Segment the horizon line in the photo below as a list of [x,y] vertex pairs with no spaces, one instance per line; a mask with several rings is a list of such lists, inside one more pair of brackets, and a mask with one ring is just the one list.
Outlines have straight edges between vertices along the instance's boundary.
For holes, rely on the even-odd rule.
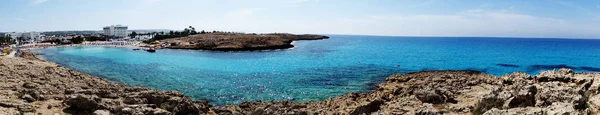
[[[510,38],[531,39],[600,39],[600,37],[543,37],[523,36],[472,36],[467,36],[439,35],[391,35],[379,34],[381,35],[373,34],[346,34],[340,33],[330,34],[326,34],[320,33],[322,34],[314,33],[304,33],[284,32],[240,32],[243,33],[281,33],[302,34],[307,34],[328,35],[339,35],[360,36],[369,36],[390,37],[437,37],[460,38],[458,37],[471,38]],[[77,31],[96,31],[100,32],[103,30],[52,30],[50,31],[20,31],[22,32],[41,32],[39,33],[48,32],[56,32]],[[174,31],[178,31],[180,30],[168,29],[130,29],[133,30],[165,30]],[[5,32],[1,32],[0,30],[0,33],[6,33],[19,32],[19,31]],[[216,30],[210,30],[211,31],[218,31]],[[205,30],[205,31],[209,31],[209,30]]]

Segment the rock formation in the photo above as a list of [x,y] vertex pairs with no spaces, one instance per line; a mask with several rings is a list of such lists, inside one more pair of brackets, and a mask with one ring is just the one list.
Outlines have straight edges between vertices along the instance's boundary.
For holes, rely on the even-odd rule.
[[134,87],[126,86],[65,68],[52,63],[20,58],[0,57],[0,114],[35,114],[40,113],[44,115],[65,114],[146,114],[167,115],[175,113],[188,113],[192,114],[207,113],[211,106],[205,101],[194,101],[179,92],[173,91],[160,91],[148,88]]
[[238,105],[213,106],[207,101],[194,100],[177,91],[160,91],[153,89],[127,86],[85,74],[47,62],[18,58],[0,57],[0,114],[40,114],[44,115],[65,114],[86,114],[105,115],[109,114],[126,115],[184,115],[207,114],[253,115],[270,114],[278,115],[286,114],[311,115],[315,114],[326,115],[337,114],[344,115],[377,114],[474,114],[478,115],[515,114],[553,115],[558,114],[600,114],[600,73],[575,73],[569,69],[544,71],[537,75],[533,76],[518,72],[499,77],[486,74],[476,71],[427,71],[394,75],[388,77],[385,83],[378,84],[378,88],[368,93],[350,93],[342,96],[321,101],[307,102],[245,102]]
[[297,40],[315,40],[326,39],[330,37],[318,35],[304,35],[282,34],[251,34],[229,33],[208,33],[206,34],[200,34],[192,35],[184,37],[174,38],[163,40],[160,41],[166,44],[165,48],[180,49],[193,49],[202,50],[225,51],[244,51],[263,50],[286,49],[294,47],[291,43]]

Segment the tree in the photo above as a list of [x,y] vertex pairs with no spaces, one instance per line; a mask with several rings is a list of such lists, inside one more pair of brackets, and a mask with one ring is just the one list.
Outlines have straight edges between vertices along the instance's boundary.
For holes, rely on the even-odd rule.
[[186,35],[192,32],[191,31],[191,30],[187,28],[186,27],[182,33],[185,35]]
[[11,41],[10,37],[4,37],[0,36],[0,43],[6,45],[12,44],[12,39]]
[[86,36],[85,41],[105,41],[108,39],[103,37],[89,36],[91,37],[87,37]]
[[130,34],[130,35],[131,38],[135,38],[138,34],[134,31]]
[[83,42],[84,40],[84,38],[80,36],[78,36],[76,37],[71,39],[71,42],[75,44],[79,44]]
[[17,37],[17,40],[19,44],[23,44],[23,39],[25,38],[21,37]]
[[195,35],[193,34],[197,34],[196,29],[194,27],[190,26],[189,27],[191,31],[190,34]]

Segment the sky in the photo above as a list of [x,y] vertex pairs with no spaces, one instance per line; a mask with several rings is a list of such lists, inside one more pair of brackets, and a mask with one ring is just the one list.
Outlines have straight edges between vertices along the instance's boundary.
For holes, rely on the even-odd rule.
[[557,38],[600,38],[600,0],[0,0],[0,32],[80,30],[101,30],[103,26],[119,24],[129,26],[130,29],[166,29],[181,30],[186,27],[192,26],[199,30],[216,30],[242,32],[270,33],[274,32],[304,34],[341,34],[364,35],[405,36],[467,36],[490,37],[534,37]]

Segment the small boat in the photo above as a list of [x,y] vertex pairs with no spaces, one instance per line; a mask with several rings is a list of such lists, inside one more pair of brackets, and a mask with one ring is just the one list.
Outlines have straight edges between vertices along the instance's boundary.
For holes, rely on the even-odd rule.
[[134,48],[136,49],[132,49],[135,50],[142,50],[139,48]]
[[155,48],[150,48],[145,51],[149,52],[156,52]]

